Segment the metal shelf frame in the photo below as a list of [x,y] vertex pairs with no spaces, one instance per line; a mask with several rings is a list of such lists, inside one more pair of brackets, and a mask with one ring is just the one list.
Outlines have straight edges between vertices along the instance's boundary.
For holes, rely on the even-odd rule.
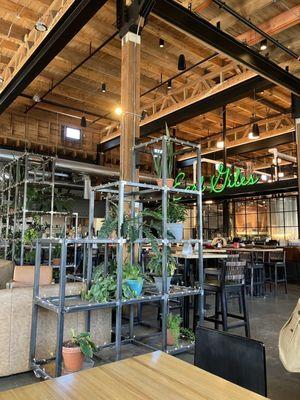
[[[191,296],[198,296],[198,306],[199,324],[203,324],[204,318],[203,261],[201,167],[201,146],[179,140],[166,136],[139,144],[132,149],[134,160],[137,152],[151,152],[151,146],[162,146],[162,186],[145,184],[137,182],[121,180],[117,182],[92,187],[90,193],[89,220],[89,234],[87,239],[42,239],[37,241],[36,247],[35,278],[33,298],[33,309],[30,354],[31,365],[34,370],[39,371],[44,370],[35,357],[38,313],[39,307],[45,308],[56,313],[57,317],[57,339],[55,363],[55,376],[60,376],[62,371],[62,350],[65,313],[85,312],[85,329],[89,333],[91,322],[91,311],[96,309],[111,308],[115,310],[115,341],[105,347],[113,347],[115,351],[115,357],[118,361],[121,356],[121,347],[125,342],[145,346],[153,350],[158,348],[146,344],[134,337],[134,305],[152,302],[160,302],[162,306],[162,350],[173,354],[193,348],[191,344],[173,349],[168,349],[167,342],[167,320],[170,299],[187,298]],[[123,266],[127,250],[131,263],[138,262],[140,257],[143,244],[149,243],[149,239],[143,238],[141,230],[137,240],[132,243],[124,234],[123,228],[126,214],[133,219],[142,218],[140,212],[146,199],[153,194],[158,195],[162,205],[162,236],[156,242],[161,246],[162,260],[162,293],[145,291],[145,294],[137,298],[125,299],[122,296]],[[80,244],[87,247],[87,267],[83,280],[88,290],[92,286],[93,266],[93,245],[104,247],[104,274],[108,274],[109,246],[114,248],[116,252],[116,269],[117,287],[115,299],[106,303],[82,302],[78,296],[65,296],[67,278],[66,264],[67,247],[72,244]],[[188,287],[180,286],[174,291],[167,291],[167,281],[168,247],[179,243],[199,243],[198,260],[198,271],[199,281],[197,287]],[[180,241],[172,240],[168,237],[167,216],[168,198],[175,195],[195,199],[197,214],[198,239],[189,239]],[[167,142],[173,142],[175,155],[192,150],[197,153],[197,190],[188,190],[180,188],[168,188],[167,183]],[[41,298],[39,288],[39,278],[41,262],[41,249],[43,245],[61,245],[61,257],[59,291],[59,295],[55,297]],[[93,238],[95,201],[95,197],[100,197],[106,201],[106,217],[108,217],[112,200],[117,209],[118,223],[114,238],[97,239]],[[122,334],[122,311],[125,306],[129,306],[129,337],[124,338]],[[135,172],[135,161],[131,169]]]
[[[6,164],[0,171],[0,221],[1,233],[5,228],[5,232],[1,239],[1,247],[4,248],[4,259],[9,257],[8,250],[11,246],[11,259],[14,260],[16,253],[16,243],[20,243],[20,265],[24,264],[24,253],[27,246],[24,243],[24,237],[28,218],[36,215],[40,216],[42,224],[44,217],[50,216],[49,231],[49,237],[53,239],[53,224],[55,216],[65,217],[64,226],[66,228],[67,220],[70,217],[75,219],[75,235],[77,238],[78,232],[78,213],[58,212],[54,211],[55,181],[56,159],[55,157],[33,154],[27,152]],[[32,210],[28,209],[28,188],[36,186],[49,187],[51,192],[50,210],[44,211]],[[49,265],[51,265],[52,257],[52,244],[49,244]],[[77,247],[75,245],[74,254],[74,268],[76,267]],[[20,238],[17,238],[17,232],[20,232]],[[12,237],[10,237],[10,229]],[[35,247],[33,243],[31,247]]]

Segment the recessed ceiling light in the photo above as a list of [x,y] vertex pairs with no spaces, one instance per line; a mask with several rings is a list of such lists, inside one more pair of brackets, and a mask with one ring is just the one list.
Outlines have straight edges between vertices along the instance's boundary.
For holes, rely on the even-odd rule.
[[48,30],[48,26],[42,21],[38,21],[35,25],[35,29],[40,32],[44,32]]

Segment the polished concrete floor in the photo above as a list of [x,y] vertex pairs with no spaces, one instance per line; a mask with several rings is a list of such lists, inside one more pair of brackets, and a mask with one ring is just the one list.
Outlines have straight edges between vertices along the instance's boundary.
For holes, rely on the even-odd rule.
[[[293,285],[289,285],[289,292],[286,296],[281,289],[276,297],[269,293],[263,298],[255,298],[249,301],[249,309],[251,328],[251,334],[252,338],[265,342],[267,359],[268,397],[274,400],[300,400],[300,373],[296,374],[288,373],[283,367],[278,356],[278,336],[280,329],[286,321],[296,304],[300,295],[300,286]],[[34,377],[33,373],[30,372],[8,377],[0,378],[0,391],[6,390],[40,381]],[[128,345],[123,348],[122,358],[130,357],[145,352],[145,348]],[[109,362],[113,356],[110,351],[103,353],[97,363]],[[190,353],[185,353],[178,356],[180,358],[188,362],[193,363],[193,355]],[[138,328],[139,334],[144,332],[145,328]],[[145,309],[145,314],[148,314],[149,310]],[[243,332],[236,331],[235,333],[239,333],[243,334]],[[152,323],[157,323],[155,318]]]

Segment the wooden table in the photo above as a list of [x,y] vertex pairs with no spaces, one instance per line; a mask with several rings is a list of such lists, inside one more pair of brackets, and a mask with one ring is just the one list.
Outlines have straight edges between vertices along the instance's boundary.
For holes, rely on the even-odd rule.
[[152,353],[120,361],[51,380],[15,389],[0,393],[0,400],[104,400],[237,400],[261,400],[266,398],[261,396],[229,382],[176,358],[158,351]]

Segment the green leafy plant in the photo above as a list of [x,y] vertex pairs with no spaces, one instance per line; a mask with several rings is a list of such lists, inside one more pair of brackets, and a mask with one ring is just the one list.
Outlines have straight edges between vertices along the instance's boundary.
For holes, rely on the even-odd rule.
[[73,329],[71,331],[72,336],[71,340],[64,343],[65,348],[66,347],[80,347],[81,352],[88,358],[92,358],[94,353],[96,350],[96,346],[91,337],[90,333],[88,332],[83,332],[78,334],[77,335]]
[[141,268],[142,267],[138,264],[131,264],[130,262],[126,262],[123,268],[123,278],[125,281],[128,280],[136,280],[140,282],[140,284],[143,280],[143,276]]
[[[174,200],[169,200],[167,206],[167,222],[169,223],[173,223],[184,222],[186,218],[187,214],[187,207],[177,199],[172,199]],[[157,209],[156,211],[162,215],[162,206],[160,205]]]
[[61,246],[57,246],[59,245],[55,246],[54,246],[52,250],[52,254],[53,258],[60,258],[61,256]]
[[[152,247],[153,254],[148,264],[147,263],[147,268],[151,274],[155,276],[160,277],[162,276],[162,253],[158,248]],[[176,262],[174,257],[172,256],[170,248],[168,248],[167,259],[167,273],[169,277],[173,275],[176,269]]]
[[29,250],[31,251],[26,251],[24,255],[24,262],[27,264],[35,264],[35,250]]
[[[152,151],[153,165],[158,178],[160,179],[162,178],[163,160],[163,151],[160,149],[153,149]],[[173,144],[171,141],[167,141],[166,148],[167,146],[167,178],[171,178],[172,176],[174,160],[174,155]],[[167,124],[165,124],[166,134],[166,136],[170,137],[169,130]]]
[[193,342],[195,341],[195,335],[192,329],[188,328],[181,328],[180,331],[181,334],[185,339],[190,341]]
[[180,327],[182,320],[182,319],[179,314],[174,314],[170,313],[168,316],[167,321],[167,328],[170,329],[171,334],[176,344],[177,345],[178,345],[180,334]]

